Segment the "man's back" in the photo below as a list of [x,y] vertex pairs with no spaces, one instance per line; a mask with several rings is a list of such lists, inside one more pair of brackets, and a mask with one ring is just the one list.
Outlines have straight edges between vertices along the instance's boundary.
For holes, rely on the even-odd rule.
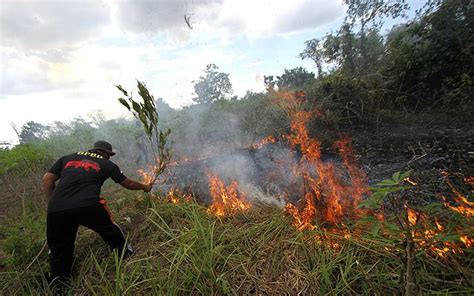
[[97,153],[86,151],[83,151],[61,157],[51,168],[49,172],[59,176],[60,179],[53,193],[48,206],[48,212],[54,212],[74,208],[89,206],[99,203],[101,187],[106,179],[110,177],[117,183],[123,182],[126,178],[116,164]]

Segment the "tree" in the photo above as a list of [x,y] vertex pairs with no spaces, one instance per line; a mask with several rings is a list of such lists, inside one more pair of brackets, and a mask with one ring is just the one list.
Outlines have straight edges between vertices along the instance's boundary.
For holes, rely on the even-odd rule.
[[346,14],[345,23],[350,25],[352,29],[355,26],[359,28],[359,32],[362,36],[366,31],[367,25],[371,24],[373,28],[382,28],[384,18],[388,17],[395,18],[402,16],[404,16],[404,12],[409,9],[409,5],[405,3],[405,0],[343,0],[348,7]]
[[48,127],[39,123],[33,121],[29,121],[21,127],[21,130],[19,134],[19,138],[20,144],[22,144],[33,143],[45,138],[48,130]]
[[474,59],[474,19],[472,7],[472,1],[458,0],[428,1],[424,9],[419,11],[417,19],[413,22],[393,30],[387,49],[391,61],[386,74],[397,78],[392,87],[397,90],[396,100],[405,104],[410,108],[415,110],[429,107],[442,108],[446,106],[462,106],[464,112],[472,106]]
[[279,88],[302,88],[306,82],[314,80],[315,74],[311,72],[308,72],[305,68],[301,67],[297,67],[289,70],[285,69],[283,74],[281,76],[277,76],[277,81],[276,83]]
[[197,96],[192,99],[197,103],[204,104],[215,102],[214,101],[226,98],[226,95],[232,94],[232,85],[229,79],[229,74],[227,73],[218,72],[218,67],[214,64],[208,64],[204,72],[205,75],[199,77],[199,81],[193,81],[194,85],[194,89]]
[[275,84],[280,89],[284,88],[291,89],[301,89],[305,84],[305,83],[313,81],[315,77],[315,73],[309,72],[303,67],[297,67],[292,69],[285,69],[283,74],[275,79],[273,75],[269,76],[264,76],[264,82],[267,89],[268,90],[274,89]]
[[404,12],[408,7],[404,0],[343,0],[348,7],[345,20],[342,25],[336,33],[330,33],[321,39],[312,39],[305,42],[306,47],[300,55],[302,59],[310,59],[314,61],[318,69],[318,74],[322,74],[322,63],[333,64],[347,75],[357,76],[365,74],[373,74],[375,68],[377,69],[385,54],[383,39],[380,32],[384,19],[388,17],[393,18],[404,16]]

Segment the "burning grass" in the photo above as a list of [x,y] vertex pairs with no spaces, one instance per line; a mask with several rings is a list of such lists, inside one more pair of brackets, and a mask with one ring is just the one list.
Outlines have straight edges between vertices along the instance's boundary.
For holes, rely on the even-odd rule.
[[[325,226],[313,222],[314,227],[301,230],[295,229],[293,219],[277,208],[263,207],[254,207],[235,215],[218,218],[208,213],[208,209],[175,193],[179,201],[174,203],[165,198],[152,197],[148,208],[141,202],[136,202],[138,196],[126,197],[129,201],[115,218],[124,222],[130,239],[137,252],[130,258],[125,260],[109,255],[100,238],[86,231],[80,232],[76,256],[74,293],[106,295],[117,294],[139,295],[186,294],[200,294],[211,295],[234,294],[238,295],[257,294],[279,295],[284,294],[396,294],[404,287],[405,255],[404,237],[402,232],[382,223],[376,232],[373,228],[375,221],[368,219]],[[463,237],[472,229],[472,220],[465,220],[461,223],[449,223],[443,226],[443,230],[428,239],[433,242],[449,241],[458,244],[463,253],[447,252],[443,257],[429,251],[430,244],[423,245],[418,239],[424,227],[438,227],[422,220],[422,211],[416,211],[414,220],[410,220],[415,242],[413,269],[417,293],[445,293],[473,294],[473,249],[461,243]],[[24,265],[9,266],[7,272],[2,272],[0,281],[4,295],[25,294],[41,294],[49,292],[44,285],[43,272],[47,270],[46,252],[43,252],[27,271]],[[461,220],[460,214],[443,207],[438,222]],[[393,217],[387,214],[386,221],[390,221]]]

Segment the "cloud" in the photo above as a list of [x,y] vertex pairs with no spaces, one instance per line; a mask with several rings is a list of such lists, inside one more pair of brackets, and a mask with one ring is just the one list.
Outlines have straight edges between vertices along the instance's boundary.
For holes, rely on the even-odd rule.
[[15,48],[31,54],[35,54],[52,61],[59,61],[67,58],[67,52],[73,49],[82,42],[100,33],[101,28],[110,22],[110,8],[104,1],[57,1],[53,0],[35,1],[22,1],[6,0],[0,6],[0,33],[2,45]]
[[[162,1],[140,0],[136,1],[117,1],[116,6],[119,24],[123,29],[136,33],[145,33],[168,32],[171,37],[187,40],[192,33],[215,36],[216,32],[224,32],[233,36],[242,34],[249,38],[259,38],[272,36],[276,34],[287,34],[316,28],[332,21],[343,15],[345,8],[341,0],[291,0],[269,1],[240,0]],[[184,19],[185,14],[190,17],[194,32],[188,28]]]
[[189,18],[189,23],[192,27],[196,22],[201,22],[213,17],[216,10],[222,2],[222,0],[204,0],[182,1],[154,0],[127,0],[115,2],[119,24],[123,29],[138,33],[153,33],[167,31],[173,31],[176,33],[182,34],[189,29],[184,18],[185,16]]
[[217,23],[231,32],[243,34],[252,39],[256,39],[266,37],[270,37],[277,34],[288,34],[298,32],[305,30],[311,30],[328,23],[343,15],[344,11],[344,7],[341,1],[327,0],[303,0],[281,1],[256,1],[248,0],[234,1],[228,0],[224,4],[218,18]]

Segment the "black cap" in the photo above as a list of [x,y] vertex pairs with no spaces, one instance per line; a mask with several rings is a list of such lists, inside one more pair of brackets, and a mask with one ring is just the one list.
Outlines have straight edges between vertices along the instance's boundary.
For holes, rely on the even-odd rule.
[[115,155],[115,152],[112,151],[112,145],[109,143],[108,142],[99,140],[100,141],[95,142],[94,145],[94,149],[101,150],[105,151],[107,153],[111,156]]

